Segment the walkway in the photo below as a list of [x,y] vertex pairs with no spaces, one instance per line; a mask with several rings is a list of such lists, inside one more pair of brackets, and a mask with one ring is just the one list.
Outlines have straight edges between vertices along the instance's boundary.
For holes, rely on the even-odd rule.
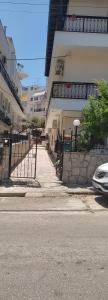
[[44,147],[38,146],[37,157],[37,179],[39,182],[41,186],[41,187],[50,189],[51,188],[56,188],[61,187],[61,183],[57,177],[56,175],[55,168],[47,152]]
[[[56,175],[55,168],[47,152],[44,147],[40,146],[38,146],[37,153],[37,160],[36,175],[36,179],[25,178],[25,179],[20,177],[23,177],[25,173],[26,174],[30,176],[35,173],[34,172],[35,166],[35,162],[34,158],[35,154],[34,148],[31,149],[29,153],[19,165],[18,168],[15,169],[12,174],[13,175],[17,177],[18,175],[18,178],[11,177],[10,180],[4,182],[0,188],[0,196],[4,195],[5,196],[7,194],[11,196],[11,194],[20,195],[21,197],[21,194],[27,195],[27,197],[49,197],[68,196],[72,194],[80,194],[78,195],[85,194],[90,194],[94,193],[90,190],[86,188],[69,188],[62,185],[61,180],[60,182]],[[29,158],[28,160],[28,156],[29,154]],[[32,165],[31,167],[31,163],[32,161]]]
[[[44,147],[40,146],[38,146],[37,153],[36,173],[36,179],[43,188],[56,188],[61,185],[56,175],[55,168],[52,162],[51,161],[49,156],[47,152]],[[26,156],[21,162],[14,170],[11,175],[12,181],[13,179],[14,178],[33,178],[35,173],[35,151],[36,151],[35,147],[33,147]]]

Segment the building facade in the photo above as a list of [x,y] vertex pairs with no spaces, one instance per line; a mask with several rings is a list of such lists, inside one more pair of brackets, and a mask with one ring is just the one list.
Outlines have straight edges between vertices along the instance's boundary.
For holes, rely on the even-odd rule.
[[15,50],[12,38],[6,36],[6,29],[2,24],[0,20],[0,133],[2,133],[5,131],[9,131],[7,132],[14,131],[20,131],[21,129],[22,119],[24,119],[25,118],[20,100],[22,89],[20,80],[18,76],[17,70],[16,57]]
[[45,89],[40,87],[36,85],[30,85],[32,86],[24,87],[22,89],[22,95],[21,100],[22,98],[22,103],[26,117],[27,121],[31,121],[34,117],[36,117],[40,118],[45,117],[46,113],[46,93]]
[[45,75],[47,76],[47,111],[46,132],[48,132],[52,142],[52,149],[54,149],[54,144],[58,130],[61,134],[65,128],[67,135],[73,127],[73,120],[77,118],[80,119],[82,115],[82,109],[84,108],[88,101],[89,96],[96,93],[95,80],[99,80],[103,79],[108,80],[108,18],[108,4],[107,0],[102,1],[98,0],[91,0],[84,2],[81,0],[50,0],[49,15],[46,59]]

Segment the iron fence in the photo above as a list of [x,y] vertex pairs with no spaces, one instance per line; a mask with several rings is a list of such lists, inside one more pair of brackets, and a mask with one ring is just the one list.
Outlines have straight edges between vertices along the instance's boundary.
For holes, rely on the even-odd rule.
[[52,98],[60,98],[77,99],[87,99],[90,97],[88,96],[96,95],[97,93],[96,85],[93,83],[83,83],[65,82],[53,82],[52,91]]
[[62,25],[64,22],[64,26],[62,27],[60,27],[60,22],[58,22],[58,24],[57,29],[60,30],[71,32],[76,32],[93,33],[104,33],[104,34],[108,33],[108,17],[101,17],[91,16],[73,15],[67,15],[63,20]]
[[25,135],[23,134],[16,134],[5,132],[2,134],[1,132],[0,137],[5,140],[5,139],[9,139],[13,142],[11,143],[17,143],[22,141],[26,141],[30,138],[29,137],[26,133]]

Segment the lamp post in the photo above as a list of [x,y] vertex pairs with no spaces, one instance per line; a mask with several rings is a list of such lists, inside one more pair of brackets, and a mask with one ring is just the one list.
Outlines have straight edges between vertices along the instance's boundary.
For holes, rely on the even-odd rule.
[[78,128],[80,125],[80,120],[79,119],[75,119],[73,122],[73,126],[75,127],[75,151],[77,151],[77,140],[78,132]]

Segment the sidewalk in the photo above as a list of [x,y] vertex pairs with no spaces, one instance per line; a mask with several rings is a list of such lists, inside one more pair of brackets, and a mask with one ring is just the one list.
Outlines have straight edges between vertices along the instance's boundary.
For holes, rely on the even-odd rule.
[[[4,182],[0,188],[0,196],[13,196],[11,195],[18,196],[25,196],[25,195],[34,197],[40,197],[45,196],[43,197],[52,196],[64,196],[73,194],[77,194],[79,195],[83,194],[87,194],[89,195],[94,194],[93,190],[88,188],[78,188],[80,187],[73,188],[69,188],[65,186],[62,185],[62,182],[60,182],[56,175],[55,168],[47,152],[44,147],[38,145],[37,156],[37,157],[36,180],[32,179],[23,179],[17,178],[19,179],[11,178],[8,182]],[[25,169],[26,167],[26,160],[27,162],[26,156],[25,158],[21,164],[21,171],[23,175],[23,165]],[[14,174],[16,171],[15,169]]]

